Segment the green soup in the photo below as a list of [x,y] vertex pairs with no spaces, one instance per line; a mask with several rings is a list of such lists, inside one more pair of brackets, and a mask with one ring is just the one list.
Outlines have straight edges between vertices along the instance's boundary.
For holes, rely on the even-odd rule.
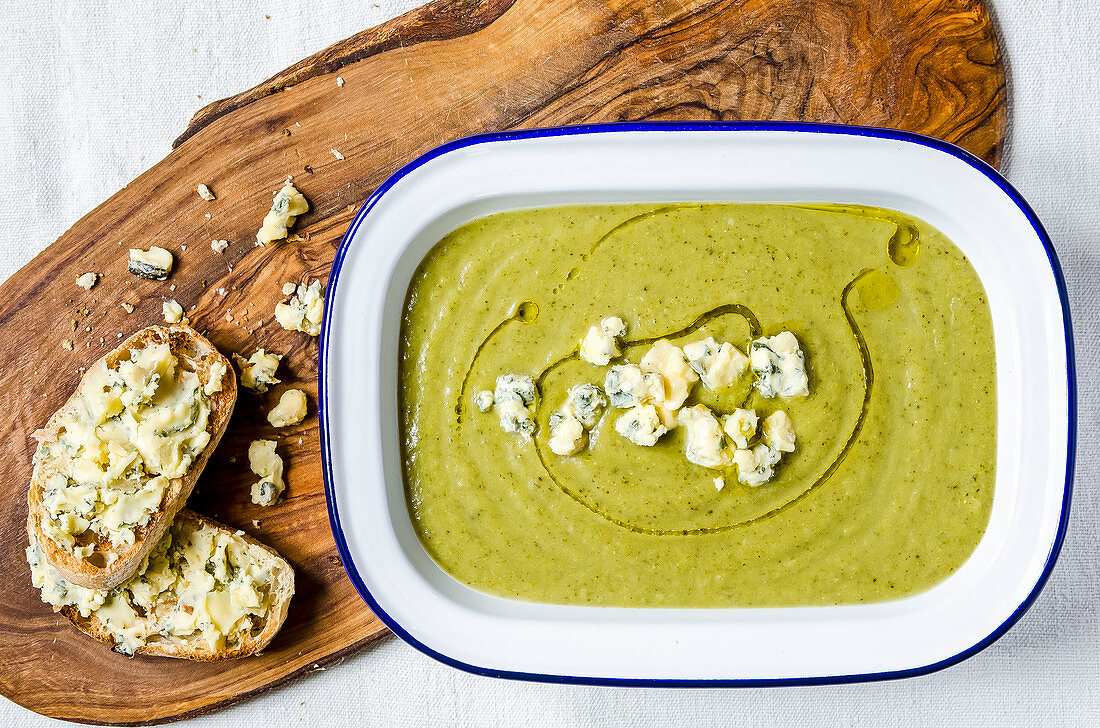
[[[448,235],[425,257],[410,285],[403,320],[400,371],[400,410],[406,490],[410,513],[424,547],[442,568],[467,585],[505,596],[552,603],[680,607],[828,605],[887,600],[929,588],[960,567],[979,542],[988,521],[994,490],[996,437],[995,361],[990,311],[979,278],[961,251],[938,231],[916,218],[876,208],[761,204],[677,204],[556,207],[503,213],[473,221]],[[666,338],[681,346],[709,335],[743,349],[754,338],[791,330],[802,344],[810,380],[809,397],[764,400],[749,379],[714,393],[697,384],[686,405],[701,403],[723,413],[739,406],[786,409],[797,430],[798,448],[784,457],[772,481],[758,488],[742,485],[735,474],[700,467],[685,460],[683,427],[674,429],[652,447],[635,446],[614,431],[615,409],[608,410],[590,434],[589,448],[562,458],[550,452],[548,419],[575,383],[603,384],[606,371],[577,357],[579,342],[590,326],[611,315],[627,322],[622,359],[636,363],[655,339]],[[495,414],[479,412],[473,398],[504,373],[528,374],[540,387],[533,438],[503,432]]]

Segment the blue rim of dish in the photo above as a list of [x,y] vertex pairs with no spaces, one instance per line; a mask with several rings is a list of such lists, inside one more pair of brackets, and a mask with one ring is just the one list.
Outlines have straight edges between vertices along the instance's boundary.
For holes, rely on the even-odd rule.
[[429,161],[450,152],[478,144],[536,138],[624,132],[737,131],[773,131],[861,136],[917,144],[951,155],[982,173],[1001,189],[1026,216],[1043,245],[1053,273],[1061,305],[1066,345],[1068,416],[1067,458],[1064,490],[1058,530],[1042,572],[1030,593],[998,628],[966,650],[929,665],[893,671],[832,676],[750,679],[681,679],[617,678],[530,673],[489,668],[465,663],[436,651],[412,636],[380,606],[358,574],[339,520],[330,461],[328,413],[324,371],[328,359],[330,316],[325,316],[321,337],[318,370],[320,438],[324,483],[331,528],[344,568],[357,591],[376,616],[398,637],[423,653],[447,665],[474,674],[499,678],[561,684],[612,686],[685,688],[801,686],[870,682],[921,676],[950,667],[984,650],[1006,633],[1029,610],[1049,579],[1065,539],[1071,506],[1076,450],[1077,416],[1077,390],[1074,348],[1067,291],[1059,260],[1049,237],[1034,211],[1019,193],[996,169],[971,153],[948,142],[912,132],[880,128],[801,122],[729,122],[651,122],[596,124],[494,132],[469,136],[441,145],[406,164],[384,181],[363,204],[343,237],[330,271],[328,299],[334,296],[344,258],[358,228],[380,198],[402,178]]

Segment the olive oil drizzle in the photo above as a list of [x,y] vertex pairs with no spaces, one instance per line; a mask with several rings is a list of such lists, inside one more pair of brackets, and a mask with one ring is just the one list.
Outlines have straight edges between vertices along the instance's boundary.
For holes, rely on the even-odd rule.
[[[750,329],[750,334],[754,339],[762,335],[763,328],[758,318],[752,310],[741,304],[726,304],[710,310],[699,316],[690,324],[682,329],[658,336],[623,342],[622,348],[626,349],[651,345],[662,339],[676,339],[693,333],[718,317],[731,314],[739,315],[744,318]],[[575,354],[579,356],[579,348]]]
[[853,216],[880,221],[894,225],[896,229],[887,242],[887,255],[892,262],[899,267],[909,267],[915,264],[920,252],[920,233],[918,227],[899,213],[885,208],[870,208],[852,205],[836,204],[787,204],[786,207]]
[[[631,217],[619,223],[601,236],[586,253],[581,255],[582,264],[588,262],[591,256],[610,239],[619,233],[644,221],[669,213],[687,209],[700,209],[703,205],[691,203],[676,203],[659,207]],[[574,267],[568,272],[564,281],[553,289],[553,294],[557,295],[563,291],[568,283],[572,282],[581,275],[580,267]]]
[[[478,346],[464,375],[457,402],[455,406],[456,423],[460,429],[466,407],[469,382],[478,359],[489,341],[513,321],[531,322],[537,319],[539,309],[534,301],[522,301],[514,305],[508,317],[502,321],[489,332]],[[686,209],[699,209],[703,205],[691,203],[676,203],[659,207],[631,217],[619,223],[598,238],[589,251],[581,256],[582,262],[587,262],[594,253],[605,243],[619,233],[642,222],[668,213]],[[573,268],[568,273],[565,281],[554,289],[553,293],[558,295],[565,287],[566,283],[576,280],[581,274],[580,268]],[[705,313],[701,318],[680,332],[669,335],[673,337],[690,333],[704,324]],[[739,307],[748,313],[750,324],[755,326],[754,332],[759,329],[759,323],[755,316],[744,307]],[[546,372],[570,358],[565,356],[542,373],[539,379],[539,383]],[[638,342],[633,345],[656,342],[656,338]],[[723,314],[719,313],[709,318]],[[730,307],[719,307],[725,309]]]
[[703,205],[690,203],[676,203],[655,208],[629,218],[613,227],[596,241],[586,255],[582,256],[582,260],[586,261],[593,254],[607,241],[619,233],[641,222],[672,212],[689,209],[699,209]]
[[525,300],[517,303],[513,306],[509,316],[499,323],[489,332],[478,346],[464,375],[457,402],[454,408],[456,419],[456,424],[461,428],[463,415],[465,411],[469,384],[476,362],[490,341],[511,322],[518,321],[529,323],[537,320],[539,309],[535,302]]

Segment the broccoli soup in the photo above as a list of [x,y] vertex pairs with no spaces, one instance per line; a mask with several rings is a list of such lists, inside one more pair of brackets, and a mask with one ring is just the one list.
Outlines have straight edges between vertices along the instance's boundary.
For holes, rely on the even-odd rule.
[[424,548],[444,570],[470,586],[503,596],[552,603],[649,607],[836,605],[892,599],[929,588],[959,568],[978,544],[989,518],[994,488],[996,437],[995,361],[991,317],[982,284],[959,248],[923,221],[891,210],[839,205],[671,204],[556,207],[506,212],[475,220],[449,234],[429,252],[412,278],[403,315],[399,369],[404,474],[409,511]]

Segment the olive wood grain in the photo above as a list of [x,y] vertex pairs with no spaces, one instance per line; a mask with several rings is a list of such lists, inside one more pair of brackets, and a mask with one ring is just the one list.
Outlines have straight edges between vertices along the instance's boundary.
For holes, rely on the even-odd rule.
[[[508,128],[648,119],[783,119],[888,126],[923,132],[960,144],[992,164],[999,163],[1004,141],[1007,104],[1002,59],[989,15],[982,2],[923,0],[683,0],[441,0],[330,47],[250,90],[201,109],[168,156],[89,214],[0,287],[0,396],[3,487],[0,491],[0,560],[8,575],[0,584],[0,694],[47,716],[100,723],[137,724],[170,720],[233,702],[338,658],[385,633],[346,578],[329,530],[321,475],[316,412],[317,341],[272,323],[272,310],[284,282],[326,277],[336,248],[356,208],[387,175],[420,153],[463,134]],[[69,396],[83,366],[115,346],[118,337],[160,320],[161,301],[175,297],[222,351],[248,354],[260,346],[285,355],[280,374],[286,384],[261,397],[242,391],[234,419],[189,503],[190,508],[241,528],[284,554],[297,569],[297,591],[286,626],[262,656],[209,665],[115,654],[72,628],[37,598],[23,554],[27,488],[33,444],[29,436]],[[266,509],[249,503],[248,441],[275,435],[287,465],[288,499]],[[253,245],[255,231],[285,175],[292,175],[313,206],[295,228],[302,239],[260,248]],[[168,282],[141,281],[126,273],[126,248],[157,245],[174,251],[178,266]],[[287,385],[307,390],[311,412],[304,424],[275,432],[264,415]],[[73,283],[86,270],[102,274],[98,285],[86,293]],[[208,183],[218,198],[208,203],[193,192],[198,183]],[[212,238],[231,241],[223,255],[210,250]],[[63,338],[75,341],[74,352],[61,348]],[[119,303],[137,306],[128,316]]]

